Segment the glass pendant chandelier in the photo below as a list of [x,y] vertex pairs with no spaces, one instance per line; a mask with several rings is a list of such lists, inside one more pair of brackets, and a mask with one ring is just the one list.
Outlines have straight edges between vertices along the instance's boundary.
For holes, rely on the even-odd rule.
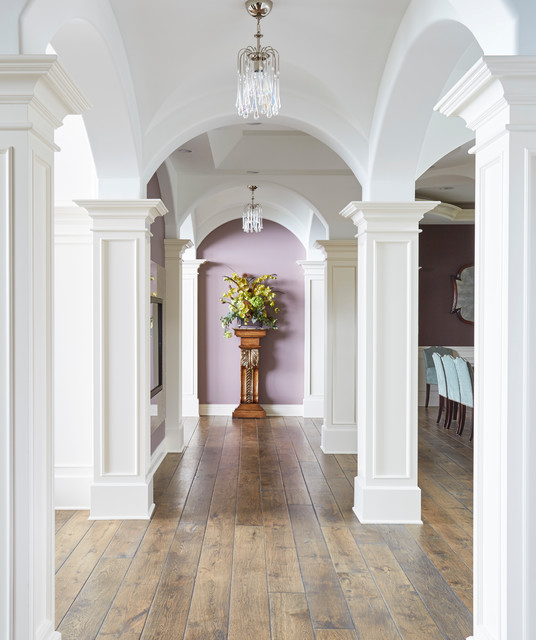
[[256,46],[249,46],[239,51],[237,68],[238,74],[238,87],[236,105],[238,113],[241,117],[248,118],[250,112],[256,120],[262,115],[268,118],[278,114],[280,107],[279,82],[279,53],[271,47],[261,47],[260,41],[263,36],[260,31],[260,20],[271,12],[272,6],[272,0],[265,0],[258,2],[251,0],[245,0],[246,9],[250,15],[257,19]]
[[252,232],[259,232],[263,229],[262,216],[262,206],[258,203],[254,203],[254,193],[257,188],[255,185],[248,185],[248,187],[251,191],[251,203],[249,203],[244,207],[242,219],[243,223],[243,231],[247,233]]

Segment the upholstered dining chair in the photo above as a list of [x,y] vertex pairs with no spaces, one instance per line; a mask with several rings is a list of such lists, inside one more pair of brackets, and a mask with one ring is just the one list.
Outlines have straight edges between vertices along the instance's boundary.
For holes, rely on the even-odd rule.
[[430,384],[438,385],[436,369],[432,356],[433,353],[437,353],[440,355],[444,355],[448,354],[453,355],[453,350],[449,348],[440,346],[431,346],[422,350],[424,360],[425,368],[426,392],[425,403],[425,407],[428,407],[430,394]]
[[436,352],[432,352],[432,358],[436,371],[436,378],[438,387],[439,401],[439,408],[436,423],[440,422],[443,409],[445,409],[445,423],[446,425],[447,414],[446,409],[448,402],[447,385],[446,378],[442,361],[440,354]]
[[444,368],[447,385],[447,393],[448,397],[447,406],[447,414],[445,426],[449,430],[452,419],[456,419],[457,411],[461,401],[460,393],[460,389],[457,370],[454,357],[451,355],[443,355],[441,358]]
[[460,390],[460,413],[459,424],[457,434],[461,436],[464,428],[466,415],[466,408],[470,407],[472,411],[471,427],[470,442],[473,438],[474,424],[474,401],[473,378],[473,369],[471,364],[466,360],[458,356],[455,360],[455,365],[457,370]]

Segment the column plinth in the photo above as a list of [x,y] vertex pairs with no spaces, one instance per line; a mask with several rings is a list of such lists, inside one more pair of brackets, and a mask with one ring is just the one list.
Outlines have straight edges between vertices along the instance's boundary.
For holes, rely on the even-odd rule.
[[249,328],[251,329],[235,329],[234,334],[242,340],[239,346],[241,352],[240,356],[241,390],[240,405],[233,411],[232,418],[265,418],[266,414],[264,410],[258,403],[259,366],[260,360],[261,338],[266,335],[266,330]]

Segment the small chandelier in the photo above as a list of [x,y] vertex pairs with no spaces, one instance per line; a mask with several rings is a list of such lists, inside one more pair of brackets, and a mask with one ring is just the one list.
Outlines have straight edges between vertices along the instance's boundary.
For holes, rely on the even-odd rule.
[[279,55],[277,51],[269,46],[261,48],[260,40],[263,36],[260,31],[260,20],[269,14],[272,8],[272,0],[257,2],[250,0],[246,0],[245,5],[249,14],[257,19],[256,46],[249,46],[239,51],[237,68],[238,74],[238,87],[236,105],[239,115],[246,119],[252,112],[254,119],[258,119],[262,114],[268,118],[278,114],[280,107],[279,82]]
[[249,203],[244,207],[242,219],[243,223],[243,231],[247,233],[252,232],[259,232],[263,229],[262,216],[262,206],[258,203],[254,203],[254,193],[257,188],[255,185],[248,185],[248,187],[251,191],[251,203]]

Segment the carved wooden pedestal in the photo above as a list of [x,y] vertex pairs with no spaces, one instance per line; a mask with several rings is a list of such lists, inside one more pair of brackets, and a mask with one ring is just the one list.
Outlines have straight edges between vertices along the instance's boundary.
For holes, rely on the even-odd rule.
[[235,335],[241,338],[241,396],[239,405],[232,414],[234,418],[266,418],[266,413],[258,403],[258,371],[260,356],[260,339],[266,335],[266,330],[250,328],[252,329],[235,329]]

